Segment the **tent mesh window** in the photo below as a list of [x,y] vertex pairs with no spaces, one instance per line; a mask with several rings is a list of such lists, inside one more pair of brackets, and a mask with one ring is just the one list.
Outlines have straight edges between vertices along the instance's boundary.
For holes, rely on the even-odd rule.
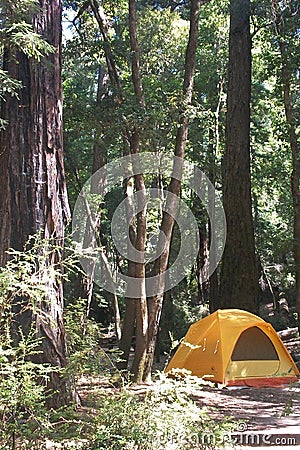
[[269,338],[260,328],[256,327],[251,327],[244,331],[240,336],[236,344],[231,357],[231,361],[256,360],[279,360],[279,358],[275,348],[272,342]]

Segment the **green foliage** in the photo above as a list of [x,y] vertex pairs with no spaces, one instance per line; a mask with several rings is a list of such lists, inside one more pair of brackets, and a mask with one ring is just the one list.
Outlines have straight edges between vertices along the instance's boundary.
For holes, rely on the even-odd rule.
[[[58,283],[62,282],[61,268],[49,263],[53,254],[62,250],[49,240],[43,239],[39,234],[29,238],[23,251],[9,250],[10,258],[5,267],[0,268],[0,419],[1,423],[0,440],[3,449],[14,448],[16,439],[29,439],[30,442],[49,427],[48,414],[46,407],[46,385],[50,375],[55,369],[46,364],[39,363],[42,339],[37,339],[35,324],[36,316],[41,320],[48,320],[41,308],[41,303],[49,301],[49,281],[55,279]],[[66,256],[66,265],[70,271],[73,263],[72,256]],[[32,448],[31,443],[28,448]]]
[[[190,397],[191,393],[196,397],[197,389],[201,389],[201,380],[191,377],[187,377],[179,381],[166,378],[162,376],[141,398],[133,392],[124,389],[117,395],[100,398],[98,425],[95,439],[90,448],[94,450],[102,450],[106,449],[113,450],[133,449],[150,450],[163,450],[171,447],[175,450],[202,449],[214,448],[215,443],[222,443],[223,436],[233,428],[233,424],[228,422],[217,423],[210,418],[206,409],[198,406]],[[213,438],[208,445],[205,439],[209,434]]]
[[24,53],[29,57],[40,61],[42,57],[55,51],[54,47],[50,45],[38,34],[34,30],[32,23],[31,23],[33,14],[38,14],[39,10],[39,2],[35,0],[22,0],[17,2],[10,0],[5,0],[1,3],[0,12],[0,48],[2,53],[4,48],[18,49]]
[[[7,72],[0,68],[0,100],[3,101],[5,100],[5,96],[6,94],[10,94],[10,95],[18,98],[18,91],[21,87],[21,83],[18,81],[10,77]],[[3,120],[4,119],[0,118],[0,131],[5,128],[6,124],[7,126],[7,121]]]
[[[35,337],[33,330],[27,337],[21,333],[21,337],[17,345],[8,340],[4,342],[2,337],[0,348],[0,443],[11,442],[14,448],[15,438],[27,439],[37,435],[49,427],[48,414],[45,405],[46,397],[45,393],[46,385],[49,375],[52,370],[49,366],[32,362],[32,358],[38,355],[40,342]],[[0,448],[9,448],[5,446]]]
[[[281,79],[280,40],[274,29],[274,19],[269,5],[260,2],[254,5],[253,40],[253,53],[252,122],[251,136],[252,156],[252,189],[254,200],[254,210],[256,238],[258,250],[264,268],[273,287],[287,292],[292,290],[294,283],[293,248],[293,210],[290,186],[290,177],[292,169],[292,163],[289,144],[289,132],[286,122]],[[282,10],[282,26],[284,30],[284,38],[288,44],[287,58],[291,75],[291,94],[296,120],[299,113],[297,103],[299,96],[295,94],[299,87],[298,69],[299,65],[299,53],[295,52],[295,47],[299,46],[299,38],[296,25],[298,14],[292,11],[294,7],[293,2],[277,3]]]
[[[45,408],[45,391],[46,381],[51,370],[50,367],[32,362],[32,358],[36,357],[39,353],[40,342],[35,338],[35,332],[33,328],[26,336],[23,332],[22,328],[15,325],[16,318],[12,309],[17,306],[21,298],[27,298],[27,303],[23,308],[23,313],[37,311],[35,306],[45,291],[45,287],[39,282],[37,272],[32,269],[35,265],[35,257],[29,252],[12,252],[12,258],[5,267],[0,269],[0,398],[0,411],[1,427],[0,438],[2,442],[12,440],[13,444],[17,435],[23,438],[32,432],[28,424],[33,423],[35,428],[43,428],[48,423]],[[13,328],[17,334],[11,333]]]
[[[31,236],[26,243],[23,251],[18,251],[11,249],[8,252],[10,258],[5,267],[0,268],[0,328],[3,329],[8,320],[11,320],[11,314],[7,314],[12,305],[20,306],[23,313],[28,309],[33,314],[40,314],[42,318],[44,314],[40,306],[42,301],[49,301],[49,284],[50,280],[55,280],[60,284],[67,275],[62,273],[61,267],[57,265],[48,263],[56,252],[62,251],[61,247],[57,246],[51,239],[43,239],[39,233],[35,236]],[[75,263],[74,255],[65,253],[64,266],[71,272]]]
[[[33,58],[39,62],[45,56],[55,51],[55,48],[45,41],[39,34],[35,32],[31,20],[33,14],[38,13],[39,9],[39,2],[36,0],[20,0],[17,2],[14,0],[2,0],[0,7],[0,54],[2,58],[5,50],[9,48],[12,52],[11,57],[16,50],[21,51],[29,58]],[[18,92],[22,86],[20,82],[12,77],[2,68],[0,68],[0,100],[5,100],[7,94],[18,98]],[[7,122],[0,118],[0,130],[5,128]]]
[[2,0],[0,9],[1,25],[6,21],[8,16],[15,22],[24,19],[28,20],[28,15],[38,12],[40,8],[38,0],[18,0],[18,3],[14,0]]
[[196,321],[199,320],[207,315],[207,309],[205,305],[201,305],[196,302],[191,302],[192,298],[190,290],[188,287],[183,287],[180,292],[175,292],[174,301],[174,321],[172,333],[174,333],[174,338],[179,339],[183,337],[186,333],[190,325]]
[[118,357],[117,353],[109,353],[103,350],[100,345],[101,338],[103,338],[104,332],[100,324],[96,323],[92,318],[87,317],[86,310],[86,299],[77,299],[68,305],[65,309],[64,318],[68,344],[69,356],[69,364],[67,371],[77,378],[83,375],[102,375],[107,377],[112,380],[121,377],[116,367],[116,363]]
[[197,394],[203,387],[201,380],[188,376],[180,380],[168,379],[163,375],[150,387],[139,390],[129,388],[113,389],[103,384],[97,384],[98,379],[94,378],[86,379],[86,385],[80,387],[94,392],[86,398],[84,407],[77,410],[65,407],[51,413],[51,420],[50,427],[36,440],[19,441],[23,448],[30,448],[34,450],[41,450],[47,448],[53,448],[95,450],[167,450],[171,448],[174,450],[211,449],[230,443],[231,435],[235,429],[236,424],[229,419],[221,421],[212,418],[210,410],[197,404]]
[[10,46],[10,47],[19,49],[26,55],[30,58],[35,58],[38,62],[43,57],[55,51],[54,47],[47,43],[41,36],[34,32],[31,24],[30,24],[23,21],[18,23],[13,23],[4,27],[0,32],[0,42]]
[[7,72],[1,69],[0,70],[0,87],[1,85],[0,92],[0,96],[1,100],[4,100],[4,93],[8,93],[13,96],[18,96],[17,91],[21,86],[20,82],[10,77],[9,76]]
[[235,425],[230,419],[218,421],[210,417],[210,410],[197,404],[197,394],[203,387],[204,383],[199,379],[189,376],[179,380],[167,378],[161,374],[159,379],[150,387],[138,390],[128,387],[117,390],[101,386],[93,394],[89,395],[85,408],[85,414],[64,409],[53,415],[53,419],[64,416],[64,421],[55,424],[55,430],[51,434],[53,444],[60,442],[63,448],[68,448],[92,450],[166,450],[171,448],[175,450],[213,449],[220,445],[230,442],[230,433],[234,431]]

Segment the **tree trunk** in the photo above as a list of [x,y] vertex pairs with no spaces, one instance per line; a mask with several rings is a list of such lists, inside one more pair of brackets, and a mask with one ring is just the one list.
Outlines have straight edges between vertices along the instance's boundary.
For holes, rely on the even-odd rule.
[[[122,352],[122,361],[118,364],[119,369],[127,369],[129,360],[130,352],[134,334],[136,318],[136,298],[132,298],[127,294],[125,301],[125,311],[123,321],[121,340],[120,339],[119,346]],[[127,276],[131,279],[135,277],[135,264],[134,259],[132,256],[132,249],[130,244],[134,244],[136,237],[136,231],[134,217],[133,192],[133,179],[131,178],[126,181],[126,190],[125,194],[126,202],[126,209],[127,229],[129,230],[128,241],[128,245]],[[124,154],[130,154],[126,140],[124,143],[125,149]]]
[[300,154],[296,129],[296,123],[291,95],[291,71],[289,67],[288,54],[288,43],[286,43],[284,26],[285,26],[284,18],[281,12],[278,0],[273,0],[272,4],[273,10],[275,31],[278,38],[279,48],[281,59],[281,77],[283,92],[283,96],[286,120],[289,131],[289,141],[291,150],[292,158],[291,188],[293,203],[293,232],[294,244],[293,249],[295,270],[296,292],[296,309],[298,317],[298,327],[300,333]]
[[[136,299],[136,344],[133,364],[131,370],[133,374],[133,380],[138,383],[143,381],[144,368],[146,359],[148,327],[148,314],[146,293],[145,272],[145,264],[144,257],[145,253],[146,231],[146,212],[147,202],[145,185],[142,173],[138,173],[139,171],[135,170],[136,175],[134,177],[137,196],[138,210],[136,220],[136,226],[134,248],[142,255],[142,259],[135,263],[135,278],[131,281],[136,284],[138,283],[139,295]],[[137,7],[136,0],[129,0],[129,30],[131,53],[131,72],[136,101],[140,109],[143,110],[145,106],[145,102],[140,71],[140,59],[136,25],[137,23]],[[127,130],[127,136],[130,146],[130,153],[137,156],[140,152],[140,130],[136,127],[131,131]]]
[[[148,315],[145,278],[145,264],[144,260],[146,235],[146,209],[147,205],[146,190],[142,173],[135,175],[135,183],[137,195],[137,200],[138,206],[136,232],[134,247],[142,256],[142,260],[135,263],[135,277],[128,282],[137,284],[133,291],[136,291],[136,286],[139,290],[136,300],[136,343],[134,359],[132,367],[133,378],[136,383],[140,383],[145,380],[143,377],[146,358],[147,346],[148,324]],[[133,131],[131,139],[131,154],[139,154],[139,135],[138,131]]]
[[[209,173],[209,179],[214,187],[215,189],[216,179],[216,156],[218,151],[219,141],[219,131],[218,129],[219,113],[221,102],[222,82],[220,82],[220,89],[218,101],[216,109],[215,118],[215,122],[214,131],[210,126],[209,131],[209,154],[210,158]],[[209,279],[209,309],[211,313],[217,310],[219,306],[218,303],[218,273],[216,269]],[[215,246],[211,250],[211,264],[215,264],[216,260],[216,250]],[[210,243],[214,242],[211,238],[212,233],[211,226],[211,222],[209,222],[209,238]],[[216,211],[213,205],[212,211]],[[214,137],[215,139],[215,146],[214,143]],[[211,221],[214,223],[214,220]]]
[[294,240],[294,260],[295,268],[296,290],[296,309],[298,317],[298,328],[300,334],[300,188],[299,184],[300,176],[300,162],[299,151],[296,138],[295,129],[294,127],[294,131],[290,130],[291,141],[290,142],[292,150],[293,169],[291,178],[292,194],[293,198],[294,218],[293,234]]
[[[140,280],[140,297],[135,300],[136,326],[137,338],[136,342],[135,357],[132,370],[136,382],[150,380],[155,346],[162,306],[164,285],[164,273],[167,267],[169,255],[169,251],[174,221],[172,215],[176,210],[177,204],[172,195],[167,201],[167,208],[170,208],[171,215],[165,212],[162,219],[161,230],[165,233],[167,244],[165,249],[154,269],[157,274],[162,274],[159,295],[148,300],[148,309],[146,304],[145,277],[145,262],[135,262],[128,267],[134,268],[135,278]],[[195,58],[197,44],[200,1],[192,0],[191,4],[189,41],[186,52],[185,71],[183,86],[183,98],[181,116],[176,139],[175,156],[183,159],[187,139],[189,119],[186,111],[191,102],[193,89]],[[140,71],[139,49],[137,37],[136,22],[137,7],[136,0],[129,0],[129,25],[131,52],[132,78],[137,106],[143,111],[145,102]],[[103,39],[106,44],[104,48],[110,79],[120,103],[124,100],[119,77],[109,43],[107,28],[104,14],[97,0],[92,0],[91,5],[100,29]],[[134,244],[135,249],[143,253],[145,249],[146,225],[145,209],[143,205],[138,214],[132,243]],[[130,153],[135,155],[139,153],[141,129],[134,125],[131,130],[124,126],[122,131],[123,139],[130,147]],[[131,312],[125,315],[126,321],[123,325],[123,334],[120,345],[126,358],[129,352],[134,317],[130,306]],[[141,203],[146,202],[144,181],[142,175],[135,175],[135,184]],[[169,188],[171,193],[179,197],[181,183],[177,178],[172,177]],[[176,161],[174,169],[177,173],[181,169]],[[130,329],[126,331],[124,327],[128,322]],[[127,304],[131,299],[127,298]]]
[[231,0],[230,7],[229,68],[227,103],[226,150],[224,158],[224,205],[227,221],[227,239],[223,256],[220,279],[219,302],[222,308],[239,308],[258,313],[258,279],[255,254],[254,232],[251,203],[250,156],[250,107],[251,85],[251,46],[249,16],[250,12],[250,0]]
[[112,52],[109,39],[108,27],[108,23],[105,16],[102,6],[99,4],[98,0],[91,0],[90,2],[86,2],[85,8],[91,7],[100,30],[104,43],[104,49],[107,66],[108,71],[110,80],[118,103],[122,103],[123,99],[122,89],[120,79],[115,61]]
[[[30,235],[41,230],[44,238],[51,239],[57,245],[63,245],[65,225],[70,216],[65,183],[62,143],[62,99],[61,76],[61,0],[40,0],[40,10],[33,18],[34,29],[55,47],[55,52],[39,63],[27,58],[22,52],[16,51],[14,56],[11,50],[5,52],[4,69],[13,77],[21,81],[23,86],[18,99],[7,96],[6,101],[2,106],[2,117],[8,121],[8,125],[1,135],[0,172],[1,179],[0,196],[0,215],[1,227],[0,260],[2,265],[8,260],[5,251],[10,247],[21,250]],[[53,278],[49,280],[49,298],[41,302],[43,318],[38,316],[35,321],[38,337],[42,337],[42,352],[39,358],[41,362],[46,362],[59,369],[66,367],[66,341],[62,316],[63,310],[63,298],[62,283]],[[57,407],[66,403],[70,398],[67,381],[60,376],[58,372],[53,372],[48,387],[52,395],[49,399],[50,406]],[[48,260],[48,264],[59,266],[61,259],[60,252],[56,251]],[[19,320],[21,325],[24,318],[20,315]]]
[[[177,208],[177,202],[174,201],[175,197],[179,198],[181,185],[181,181],[172,176],[168,190],[172,195],[166,199],[166,207],[162,217],[161,229],[162,233],[165,237],[165,244],[164,249],[160,256],[155,262],[153,272],[151,276],[160,276],[160,280],[157,295],[148,299],[149,323],[147,353],[147,358],[143,377],[144,381],[151,377],[151,371],[153,363],[156,342],[163,302],[164,283],[165,285],[164,275],[167,269],[175,215]],[[192,0],[190,8],[190,23],[189,38],[185,58],[185,69],[183,85],[183,97],[184,95],[183,108],[181,112],[181,121],[177,131],[174,156],[184,159],[185,151],[188,133],[189,118],[187,112],[188,107],[191,103],[192,99],[194,81],[195,61],[197,45],[200,7],[200,1],[196,0]],[[174,161],[173,173],[182,173],[182,168],[179,163],[179,160]]]
[[[95,173],[106,165],[107,161],[107,144],[105,141],[105,137],[96,129],[94,132],[93,157],[93,163],[92,172]],[[102,208],[101,207],[96,217],[88,217],[88,222],[90,222],[86,228],[86,233],[84,247],[91,245],[93,248],[102,246],[100,235]],[[90,261],[85,261],[89,268],[86,275],[82,277],[82,297],[87,299],[87,316],[89,316],[91,304],[93,296],[94,284],[95,260],[91,259]],[[121,337],[120,314],[117,294],[112,290],[114,292],[106,292],[106,295],[112,307],[114,319],[115,333],[118,342]],[[99,107],[105,94],[106,76],[106,72],[102,66],[99,67],[97,88],[96,103]],[[104,193],[107,185],[107,176],[105,171],[103,170],[103,177],[97,177],[97,186],[91,185],[91,191],[98,193],[100,192]],[[107,272],[107,267],[102,266],[103,274],[106,271],[108,277],[111,278],[111,274]],[[91,228],[91,221],[93,221],[93,225]],[[104,263],[103,258],[101,263]]]

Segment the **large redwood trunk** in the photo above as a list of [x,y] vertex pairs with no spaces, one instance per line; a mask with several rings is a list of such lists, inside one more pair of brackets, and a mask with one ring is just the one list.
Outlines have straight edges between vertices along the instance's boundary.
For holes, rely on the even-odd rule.
[[[0,259],[2,266],[6,263],[7,257],[5,251],[10,247],[21,250],[29,236],[40,230],[44,238],[53,238],[53,243],[59,246],[63,245],[65,225],[70,216],[65,183],[62,141],[62,102],[61,67],[61,0],[40,0],[40,11],[32,18],[35,31],[40,34],[55,47],[55,52],[38,62],[27,58],[21,51],[6,51],[4,58],[4,69],[13,77],[21,81],[23,86],[18,99],[7,96],[6,102],[2,103],[2,116],[9,124],[1,134],[0,171],[1,180],[0,189],[0,224],[1,228]],[[53,277],[49,282],[48,288],[49,296],[40,306],[43,312],[43,319],[39,316],[30,316],[36,327],[38,336],[43,338],[40,360],[51,364],[59,369],[66,366],[66,342],[62,316],[63,310],[63,297],[62,284]],[[54,371],[49,384],[49,389],[53,391],[49,403],[54,407],[64,404],[70,398],[67,383]],[[49,257],[47,263],[59,266],[62,252],[56,251]],[[19,321],[22,326],[26,326],[24,317],[20,314]]]
[[231,0],[230,7],[229,70],[227,101],[226,143],[226,150],[224,160],[224,206],[227,222],[227,238],[222,261],[220,280],[219,305],[223,308],[240,308],[256,313],[258,309],[258,278],[256,266],[254,235],[251,200],[250,157],[250,107],[251,85],[251,49],[250,26],[250,0]]
[[[279,0],[273,0],[272,3],[275,32],[277,36],[281,60],[281,77],[283,92],[283,97],[286,120],[289,132],[289,141],[292,158],[291,188],[293,203],[293,233],[294,243],[293,248],[294,258],[296,289],[296,309],[298,317],[298,327],[300,332],[300,154],[297,136],[297,127],[291,92],[292,79],[291,66],[288,56],[288,43],[285,34],[285,19],[281,10],[281,6]],[[295,35],[297,33],[295,25]],[[296,66],[293,70],[297,71]]]

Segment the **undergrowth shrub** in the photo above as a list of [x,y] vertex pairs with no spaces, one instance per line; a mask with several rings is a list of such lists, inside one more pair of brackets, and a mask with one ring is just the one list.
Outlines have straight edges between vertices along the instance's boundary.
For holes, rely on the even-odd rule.
[[37,364],[32,362],[29,358],[39,353],[38,349],[39,343],[32,332],[26,338],[23,334],[17,346],[13,346],[8,342],[4,345],[0,345],[0,435],[1,449],[13,449],[17,448],[16,442],[19,437],[22,440],[33,439],[35,434],[36,438],[43,429],[43,432],[49,428],[50,423],[48,419],[48,413],[45,405],[46,397],[45,392],[46,384],[51,367],[44,364]]
[[[21,448],[34,448],[33,443],[35,439],[48,430],[50,424],[49,419],[49,413],[46,407],[46,388],[50,373],[58,368],[51,368],[49,364],[42,364],[38,362],[42,339],[37,338],[35,323],[36,316],[41,320],[47,319],[41,308],[41,303],[49,301],[49,279],[55,278],[61,283],[63,278],[60,268],[49,262],[54,252],[62,251],[49,240],[43,239],[40,234],[29,238],[23,251],[9,250],[9,260],[5,267],[0,267],[0,450],[20,448],[20,441],[24,444]],[[64,262],[71,267],[73,255]]]
[[230,440],[230,431],[234,429],[234,423],[227,421],[217,422],[211,418],[207,409],[198,405],[191,397],[196,395],[197,390],[201,389],[201,380],[191,377],[179,380],[170,379],[161,374],[160,379],[144,392],[139,393],[134,390],[123,389],[117,393],[100,397],[97,406],[97,414],[94,440],[88,448],[92,450],[179,450],[211,449]]
[[93,375],[97,376],[100,374],[112,380],[117,378],[121,380],[121,375],[117,367],[117,363],[119,360],[119,350],[105,351],[101,346],[101,341],[104,335],[103,327],[92,318],[88,317],[86,313],[86,306],[87,300],[79,298],[74,300],[65,307],[64,314],[64,320],[67,338],[69,357],[69,366],[67,370],[75,375],[76,379],[83,375]]

